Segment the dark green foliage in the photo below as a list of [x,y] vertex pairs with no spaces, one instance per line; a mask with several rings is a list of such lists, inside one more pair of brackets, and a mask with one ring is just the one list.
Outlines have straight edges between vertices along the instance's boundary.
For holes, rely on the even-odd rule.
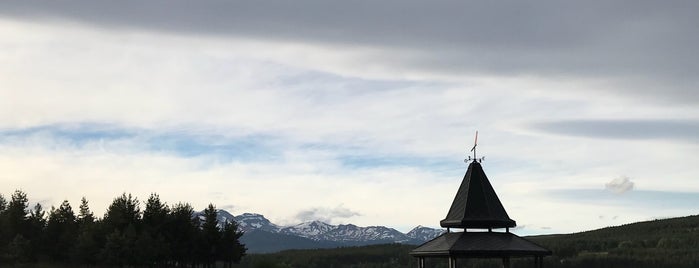
[[87,199],[84,197],[81,198],[81,203],[79,209],[79,213],[77,217],[77,221],[79,226],[83,226],[93,224],[95,220],[94,215],[91,211],[89,207]]
[[555,255],[547,260],[552,263],[551,267],[693,267],[699,267],[699,215],[678,218],[650,221],[636,223],[573,234],[530,237],[531,240],[551,249]]
[[28,235],[27,239],[32,242],[30,243],[31,251],[30,257],[32,260],[43,259],[47,256],[36,256],[41,252],[48,252],[47,233],[46,234],[47,222],[47,216],[41,204],[37,203],[34,208],[30,213],[28,217]]
[[384,245],[375,245],[360,247],[347,247],[332,249],[298,250],[290,250],[272,254],[252,254],[245,257],[238,267],[269,267],[273,268],[290,267],[321,268],[330,267],[342,268],[340,267],[355,267],[378,268],[417,266],[415,260],[408,253],[416,246],[412,245],[392,244],[386,244]]
[[152,193],[146,202],[146,207],[143,213],[142,224],[143,222],[143,231],[137,242],[142,261],[147,264],[164,265],[166,264],[170,251],[166,239],[166,231],[165,227],[167,223],[170,210],[168,206],[160,201],[159,195]]
[[2,194],[0,194],[0,213],[4,212],[6,208],[7,204],[7,202]]
[[11,196],[11,200],[8,204],[3,216],[5,222],[4,226],[6,229],[6,231],[13,240],[17,234],[23,235],[21,236],[25,238],[28,232],[26,227],[28,212],[28,201],[26,193],[25,193],[20,190],[16,190]]
[[197,218],[192,218],[194,211],[189,204],[176,203],[171,210],[166,204],[161,202],[157,194],[151,194],[147,201],[145,210],[141,212],[138,199],[128,194],[123,194],[113,200],[106,212],[104,219],[95,218],[89,207],[86,198],[82,198],[77,217],[69,202],[64,200],[58,208],[53,208],[47,216],[41,205],[37,203],[33,210],[29,211],[27,195],[18,189],[13,195],[9,204],[0,194],[0,267],[10,266],[19,267],[203,267],[213,267],[217,264],[229,267],[233,263],[237,263],[245,254],[245,248],[239,241],[242,234],[234,223],[224,223],[220,228],[216,220],[217,212],[213,203],[205,210],[205,221],[201,224]]
[[140,221],[141,214],[139,206],[139,202],[137,198],[133,197],[129,194],[124,193],[119,197],[115,198],[105,214],[103,221],[105,228],[110,232],[116,231],[123,232],[131,225],[135,229]]
[[246,249],[244,245],[240,243],[240,239],[244,233],[238,230],[237,222],[225,222],[223,225],[220,243],[219,242],[219,247],[220,251],[218,252],[219,256],[218,256],[223,262],[225,267],[231,267],[233,263],[237,263],[246,253]]
[[204,220],[201,225],[203,227],[201,228],[203,239],[203,261],[206,267],[208,267],[215,262],[217,256],[216,256],[219,250],[217,249],[221,241],[221,234],[218,227],[217,212],[216,208],[213,204],[209,204],[207,208],[204,211]]
[[28,263],[31,259],[31,241],[27,240],[22,234],[16,234],[13,239],[6,247],[5,256],[9,261],[11,263]]
[[174,262],[179,263],[192,263],[195,261],[194,256],[195,242],[198,235],[198,222],[196,219],[192,219],[193,209],[189,204],[178,203],[173,206],[165,227],[167,231],[165,238],[166,242],[170,245],[171,254]]
[[75,215],[68,201],[65,199],[58,209],[54,209],[50,212],[46,230],[49,256],[55,261],[64,263],[70,261],[71,256],[78,232],[78,227]]
[[[682,268],[699,267],[699,216],[686,217],[637,223],[574,234],[527,237],[526,238],[552,250],[555,255],[544,258],[544,267],[581,268],[651,268],[663,267]],[[290,267],[324,267],[347,268],[372,267],[416,267],[418,262],[408,254],[416,246],[390,244],[371,246],[330,249],[304,250],[292,250],[269,254],[252,254],[245,257],[238,267],[245,268],[269,267],[273,268]],[[484,268],[497,268],[502,267],[499,259],[459,259],[457,267]],[[426,259],[426,267],[435,268],[447,268],[447,259]],[[512,259],[512,267],[518,268],[533,267],[533,259]]]

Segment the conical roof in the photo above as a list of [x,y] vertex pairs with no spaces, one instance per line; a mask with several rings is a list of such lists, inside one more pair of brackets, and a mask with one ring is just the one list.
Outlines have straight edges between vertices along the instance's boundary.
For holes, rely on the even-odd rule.
[[446,218],[439,223],[443,228],[498,228],[515,227],[516,223],[508,215],[489,181],[486,176],[481,166],[477,161],[473,161],[469,166],[448,213]]

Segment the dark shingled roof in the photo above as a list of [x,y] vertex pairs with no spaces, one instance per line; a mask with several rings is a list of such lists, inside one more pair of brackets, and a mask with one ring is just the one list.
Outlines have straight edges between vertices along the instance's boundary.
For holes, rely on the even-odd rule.
[[469,166],[446,218],[439,223],[443,228],[497,228],[516,227],[515,221],[510,219],[484,172],[479,162],[473,161]]
[[550,251],[534,243],[511,233],[489,232],[453,232],[444,234],[419,246],[409,254],[415,257],[447,257],[484,258],[513,257],[540,256],[545,256],[553,254]]

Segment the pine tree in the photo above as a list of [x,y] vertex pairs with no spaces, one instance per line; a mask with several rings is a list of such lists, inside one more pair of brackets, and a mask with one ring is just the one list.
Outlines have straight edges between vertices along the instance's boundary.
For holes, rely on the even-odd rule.
[[68,201],[64,200],[58,209],[54,209],[50,212],[47,227],[47,235],[51,254],[50,254],[53,259],[60,262],[69,262],[78,233],[78,227],[75,215]]
[[169,247],[166,241],[165,228],[170,210],[166,204],[160,201],[159,195],[152,193],[149,197],[146,203],[146,207],[143,213],[143,232],[139,238],[138,244],[143,258],[146,263],[155,264],[164,264],[169,253],[168,247]]
[[169,259],[178,264],[184,264],[193,262],[195,243],[199,227],[197,219],[192,217],[194,211],[190,204],[184,203],[178,203],[173,206],[168,217],[165,236],[167,244],[170,246],[170,254]]
[[[7,202],[3,195],[0,193],[0,252],[6,252],[6,247],[10,240],[10,235],[8,231],[6,226],[7,218],[6,216]],[[0,264],[3,260],[3,256],[0,253]]]
[[218,226],[217,211],[213,204],[209,204],[207,208],[204,211],[204,221],[202,224],[202,231],[204,246],[205,251],[203,252],[204,256],[203,256],[205,264],[208,267],[215,262],[218,251],[218,246],[220,242],[220,234]]
[[77,218],[77,225],[78,227],[77,236],[74,249],[71,255],[74,263],[85,265],[93,265],[97,263],[98,258],[97,258],[100,251],[101,245],[100,241],[104,240],[100,236],[98,223],[89,207],[89,203],[85,197],[82,197]]
[[108,208],[104,218],[103,223],[109,234],[116,230],[123,233],[129,226],[137,227],[141,216],[138,199],[129,194],[124,193],[119,197],[115,198]]
[[79,213],[77,217],[77,221],[80,227],[81,226],[87,224],[91,224],[95,222],[94,214],[91,212],[87,199],[84,197],[81,198],[81,203],[79,207]]
[[232,267],[232,263],[239,263],[242,257],[246,255],[246,250],[247,250],[243,244],[241,244],[239,239],[243,236],[243,232],[238,230],[238,226],[235,221],[231,222],[226,221],[223,225],[223,227],[221,230],[221,237],[219,249],[219,257],[223,262],[225,267]]
[[0,192],[0,214],[1,214],[6,210],[7,206],[7,202],[3,195]]
[[46,213],[40,203],[37,203],[34,208],[30,213],[28,220],[28,235],[27,239],[31,242],[31,255],[30,253],[32,259],[42,258],[47,251],[46,242],[46,232],[47,222]]
[[8,204],[4,214],[4,222],[6,234],[6,238],[14,239],[16,235],[21,235],[23,240],[27,237],[28,229],[27,231],[28,199],[26,193],[20,190],[16,190],[11,196],[11,200]]

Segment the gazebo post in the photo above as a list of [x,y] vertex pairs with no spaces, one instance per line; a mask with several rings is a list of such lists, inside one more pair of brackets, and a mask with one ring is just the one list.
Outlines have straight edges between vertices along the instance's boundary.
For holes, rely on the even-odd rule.
[[418,268],[425,268],[425,261],[424,257],[419,257],[418,260]]
[[448,267],[451,268],[456,268],[456,257],[454,257],[450,256],[449,258],[449,262]]
[[503,267],[504,268],[510,268],[510,260],[509,256],[507,257],[503,257],[502,261]]

